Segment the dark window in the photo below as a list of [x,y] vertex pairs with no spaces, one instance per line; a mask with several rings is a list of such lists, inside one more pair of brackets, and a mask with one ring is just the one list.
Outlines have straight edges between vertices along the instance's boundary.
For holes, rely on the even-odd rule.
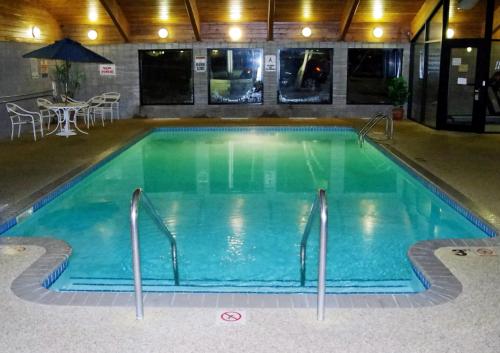
[[401,76],[402,72],[402,61],[403,49],[348,49],[348,66],[347,89],[347,104],[389,104],[387,85],[390,79]]
[[328,104],[332,104],[332,65],[333,49],[281,49],[279,55],[279,83],[278,102],[288,104],[302,104],[307,103]]
[[194,104],[192,64],[192,50],[184,49],[167,50],[162,49],[160,50],[139,50],[140,80],[141,105]]
[[262,62],[263,49],[208,49],[209,83],[209,104],[228,104],[259,103],[263,103]]

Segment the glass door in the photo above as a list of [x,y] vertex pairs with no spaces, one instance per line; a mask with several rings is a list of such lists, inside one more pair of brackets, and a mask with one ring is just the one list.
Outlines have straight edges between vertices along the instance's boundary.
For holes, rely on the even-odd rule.
[[489,73],[489,78],[486,87],[486,119],[485,132],[500,132],[500,41],[493,41],[491,44],[491,51]]
[[479,71],[477,65],[480,58],[480,45],[454,44],[450,42],[446,49],[449,58],[448,69],[447,96],[445,129],[468,131],[482,131],[483,127],[482,118],[484,118],[484,105],[480,104],[482,97],[482,81],[478,79],[478,75]]

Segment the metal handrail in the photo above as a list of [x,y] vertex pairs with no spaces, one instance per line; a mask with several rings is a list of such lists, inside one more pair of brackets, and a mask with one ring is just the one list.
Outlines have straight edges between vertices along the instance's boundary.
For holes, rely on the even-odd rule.
[[47,90],[45,91],[37,92],[21,94],[16,95],[2,96],[0,98],[0,104],[2,104],[20,101],[25,100],[50,96],[54,95],[52,90]]
[[164,223],[147,195],[141,188],[138,188],[133,192],[132,197],[130,211],[130,224],[133,265],[134,279],[134,284],[136,307],[136,319],[143,319],[143,300],[142,289],[141,264],[139,242],[138,220],[139,204],[142,195],[142,200],[153,219],[159,227],[167,236],[170,242],[171,248],[172,263],[174,275],[174,281],[175,285],[179,285],[179,281],[177,255],[177,247],[175,239]]
[[366,136],[380,121],[385,120],[385,134],[388,139],[392,139],[393,135],[393,122],[392,118],[380,112],[371,117],[358,133],[358,142],[361,147],[364,142]]
[[306,268],[306,253],[307,243],[312,226],[313,219],[319,209],[320,215],[320,241],[318,265],[317,314],[317,319],[322,321],[324,318],[324,312],[325,292],[326,286],[325,282],[326,278],[326,252],[328,233],[328,209],[325,190],[320,189],[312,205],[304,232],[302,238],[300,246],[301,285],[301,286],[305,286]]

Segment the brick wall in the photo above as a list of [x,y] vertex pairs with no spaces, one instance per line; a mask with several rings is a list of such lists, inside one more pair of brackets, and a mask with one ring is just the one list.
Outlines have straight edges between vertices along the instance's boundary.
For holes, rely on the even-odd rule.
[[[96,66],[89,64],[81,65],[87,75],[87,81],[84,89],[79,93],[83,99],[98,93],[106,91],[118,91],[122,93],[122,115],[128,117],[135,114],[151,117],[200,117],[204,116],[215,117],[279,116],[304,117],[340,117],[369,116],[381,110],[389,110],[391,106],[351,105],[346,105],[347,71],[347,48],[404,48],[403,69],[404,78],[408,78],[409,50],[409,44],[387,44],[331,42],[271,42],[232,43],[222,42],[181,43],[155,44],[132,44],[97,46],[91,48],[116,63],[117,77],[100,77]],[[195,105],[165,106],[146,106],[140,107],[139,98],[139,83],[138,50],[149,49],[193,49],[193,56],[207,56],[207,48],[232,48],[262,48],[265,55],[276,54],[280,48],[306,47],[317,48],[334,48],[333,65],[333,104],[323,105],[297,105],[277,104],[277,72],[264,72],[264,103],[260,105],[208,105],[208,90],[207,73],[194,73],[194,83]]]
[[[123,44],[92,46],[89,48],[113,61],[116,65],[117,76],[99,76],[97,64],[80,64],[74,66],[85,72],[86,80],[77,98],[86,99],[106,91],[117,91],[122,93],[121,112],[122,118],[137,115],[152,117],[200,117],[204,116],[217,117],[278,116],[289,117],[336,117],[369,116],[380,110],[389,110],[390,106],[346,105],[347,65],[347,48],[404,48],[403,68],[404,77],[408,78],[409,44],[379,44],[355,42],[312,42],[284,41],[240,43],[208,42],[196,43],[130,44]],[[206,56],[207,48],[262,48],[265,55],[276,54],[279,48],[307,47],[314,48],[333,48],[333,104],[323,105],[297,105],[277,104],[277,72],[264,72],[264,103],[260,105],[208,105],[208,94],[207,73],[194,73],[194,82],[195,104],[176,106],[140,106],[139,81],[138,50],[149,49],[175,49],[180,48],[193,49],[193,56]],[[0,67],[1,71],[0,82],[0,96],[31,92],[39,90],[50,89],[50,79],[31,80],[31,74],[29,60],[20,58],[22,54],[36,48],[35,45],[10,42],[0,42]],[[0,136],[4,137],[10,134],[10,124],[7,120],[4,106],[0,105]],[[20,103],[32,108],[33,102],[25,101]]]
[[[7,96],[28,94],[45,91],[51,89],[51,82],[50,78],[43,78],[33,79],[31,74],[30,59],[25,59],[21,56],[26,53],[39,48],[39,44],[18,43],[10,42],[0,42],[0,97]],[[0,104],[0,138],[10,136],[11,130],[11,123],[6,111],[5,104]],[[29,110],[36,110],[35,99],[14,102]],[[28,131],[25,127],[23,131]],[[5,100],[0,98],[0,101]]]

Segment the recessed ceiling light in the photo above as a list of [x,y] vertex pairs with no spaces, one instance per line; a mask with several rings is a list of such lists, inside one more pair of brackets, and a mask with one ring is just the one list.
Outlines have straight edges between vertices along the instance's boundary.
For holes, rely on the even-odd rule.
[[453,29],[452,28],[448,28],[446,32],[446,38],[450,39],[453,38],[455,33]]
[[304,27],[302,30],[302,35],[305,37],[310,37],[312,33],[312,31],[310,27]]
[[373,11],[372,15],[374,19],[381,19],[383,16],[383,6],[381,1],[379,0],[375,0],[373,3]]
[[91,11],[88,16],[89,20],[93,22],[96,22],[98,18],[97,12],[95,11]]
[[377,27],[373,29],[373,36],[377,38],[381,38],[383,35],[383,29],[381,27]]
[[229,35],[232,40],[236,41],[240,39],[242,35],[241,29],[238,27],[231,27],[229,31]]
[[159,15],[160,19],[164,21],[168,20],[169,16],[169,7],[167,1],[163,0],[161,1],[160,2],[159,11]]
[[158,32],[159,37],[163,39],[167,38],[169,34],[167,29],[163,28],[161,28]]
[[233,1],[231,5],[230,6],[230,19],[236,21],[240,20],[241,18],[241,4],[238,2]]
[[98,36],[97,31],[96,31],[92,29],[88,31],[87,35],[90,40],[95,40],[97,37]]
[[35,26],[33,26],[32,29],[31,33],[33,37],[33,38],[38,39],[41,37],[41,31],[39,27]]
[[472,47],[467,47],[466,50],[468,53],[472,52]]

